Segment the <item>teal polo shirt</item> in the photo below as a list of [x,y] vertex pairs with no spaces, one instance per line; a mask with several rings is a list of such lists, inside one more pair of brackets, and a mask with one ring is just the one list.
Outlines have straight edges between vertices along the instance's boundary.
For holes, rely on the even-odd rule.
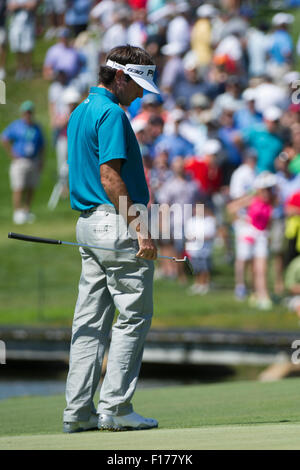
[[124,111],[118,104],[117,98],[106,89],[92,86],[88,98],[77,107],[71,115],[68,126],[68,154],[70,199],[72,209],[80,211],[87,210],[102,204],[108,204],[113,205],[109,199],[101,183],[100,176],[100,165],[114,159],[122,159],[121,176],[127,188],[131,200],[136,203],[147,205],[149,201],[149,193],[144,171],[140,148],[130,123]]
[[283,143],[280,138],[276,135],[269,132],[264,124],[256,124],[246,129],[242,132],[242,136],[245,143],[252,148],[257,152],[257,166],[256,168],[258,173],[265,171],[275,172],[274,162],[276,158],[283,149]]

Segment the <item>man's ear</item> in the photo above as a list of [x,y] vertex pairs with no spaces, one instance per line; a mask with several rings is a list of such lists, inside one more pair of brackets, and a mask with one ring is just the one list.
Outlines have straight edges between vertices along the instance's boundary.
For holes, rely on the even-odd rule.
[[124,77],[125,79],[124,74],[123,70],[119,69],[121,70],[117,70],[116,72],[116,76],[115,74],[116,81],[120,82],[123,81]]

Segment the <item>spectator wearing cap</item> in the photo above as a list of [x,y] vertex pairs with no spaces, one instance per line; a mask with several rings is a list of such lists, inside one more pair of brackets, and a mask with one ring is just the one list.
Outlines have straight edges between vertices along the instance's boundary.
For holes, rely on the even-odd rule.
[[[188,179],[184,169],[185,162],[181,156],[177,156],[172,160],[171,169],[173,173],[173,177],[168,179],[161,187],[157,194],[158,203],[163,205],[161,208],[162,220],[167,221],[170,225],[164,229],[166,233],[162,232],[162,239],[161,241],[164,255],[169,256],[182,257],[184,250],[184,228],[187,217],[189,216],[188,211],[184,211],[184,205],[188,205],[195,204],[199,197],[198,185],[195,182]],[[162,266],[164,274],[168,277],[178,278],[182,282],[186,280],[183,267],[180,263],[173,263],[169,260],[163,260]],[[176,204],[174,211],[170,214],[170,207]]]
[[33,101],[24,101],[20,107],[21,119],[12,122],[3,132],[1,136],[2,143],[8,154],[11,160],[10,171],[10,183],[12,192],[13,214],[13,221],[17,224],[22,224],[33,220],[33,215],[29,213],[35,189],[39,181],[39,177],[43,166],[44,138],[41,128],[34,120],[34,115],[35,107]]
[[132,19],[131,23],[128,28],[127,33],[127,38],[128,44],[138,47],[145,48],[146,42],[148,37],[147,24],[147,13],[144,7],[138,9],[134,9],[132,13]]
[[[214,242],[217,232],[216,218],[214,215],[212,204],[204,203],[204,214],[197,214],[196,210],[196,206],[194,206],[194,213],[192,217],[187,220],[185,232],[186,236],[185,251],[187,254],[193,267],[195,275],[194,282],[188,290],[188,294],[193,295],[204,295],[208,293],[210,289],[210,285],[212,266],[212,255]],[[202,199],[197,203],[199,204],[203,203]]]
[[69,29],[65,28],[59,32],[59,38],[57,43],[49,48],[46,54],[43,69],[43,75],[46,80],[53,80],[58,72],[64,72],[68,79],[68,83],[78,75],[85,65],[85,61],[83,57],[73,46],[71,42],[71,33]]
[[227,78],[225,86],[225,92],[217,96],[214,102],[213,107],[213,111],[215,119],[219,119],[224,109],[231,109],[235,111],[242,108],[243,104],[241,97],[241,89],[240,80],[238,76],[231,76]]
[[180,124],[185,118],[185,114],[182,110],[178,109],[174,109],[170,116],[173,126],[173,130],[168,134],[164,132],[161,136],[158,137],[154,144],[154,148],[155,154],[163,148],[168,150],[169,156],[169,163],[171,164],[172,160],[177,156],[181,156],[184,158],[190,156],[194,154],[194,148],[193,144],[183,137],[180,132]]
[[269,38],[267,34],[269,27],[265,22],[261,22],[257,27],[251,27],[248,31],[246,37],[246,48],[248,56],[248,72],[250,77],[255,77],[264,76],[266,73],[267,59],[267,55],[269,44]]
[[[133,118],[132,123],[136,119],[140,121],[141,120],[148,122],[151,116],[161,116],[164,118],[166,114],[162,107],[162,101],[161,96],[153,93],[145,93],[143,97],[139,99],[139,103],[136,103],[137,107],[131,105],[128,109],[129,113]],[[136,100],[132,103],[134,103],[138,100]]]
[[32,65],[32,54],[35,43],[35,16],[39,1],[37,0],[8,0],[7,8],[10,15],[9,30],[9,39],[11,51],[17,55],[16,80],[31,79],[33,74]]
[[278,107],[270,107],[265,110],[263,114],[263,123],[255,125],[243,130],[240,134],[235,136],[236,142],[241,141],[247,146],[253,148],[257,153],[257,165],[256,169],[258,173],[265,171],[275,172],[274,162],[276,158],[283,149],[283,141],[279,135],[279,125],[282,112]]
[[45,0],[45,10],[44,10],[46,18],[48,18],[49,24],[47,21],[48,28],[45,34],[45,39],[50,39],[54,38],[65,25],[65,14],[66,10],[67,2],[66,0]]
[[92,5],[92,0],[73,0],[71,1],[67,1],[67,7],[65,15],[65,20],[66,26],[71,29],[74,37],[80,34],[81,32],[86,30],[88,25],[89,20],[89,16]]
[[156,154],[156,150],[155,148],[157,139],[162,135],[164,126],[164,121],[162,117],[153,115],[149,118],[146,129],[147,141],[147,145],[149,149],[149,155],[150,155],[152,159],[154,159]]
[[210,98],[215,97],[218,92],[218,86],[217,86],[206,79],[197,66],[197,59],[195,54],[192,50],[184,56],[183,62],[184,74],[179,76],[173,88],[173,98],[175,102],[179,99],[183,99],[186,108],[190,109],[191,105],[191,101],[192,97],[196,94],[201,93]]
[[224,37],[217,46],[214,52],[214,57],[226,57],[230,60],[232,64],[231,66],[233,73],[238,73],[242,70],[241,66],[243,57],[243,49],[241,41],[241,31],[232,31],[231,34]]
[[65,115],[66,111],[66,107],[62,98],[64,92],[68,87],[68,78],[66,74],[63,70],[59,70],[56,75],[54,80],[51,84],[48,90],[48,108],[49,112],[50,124],[53,134],[53,141],[56,145],[57,136],[61,127],[61,117]]
[[188,20],[189,16],[189,12],[190,8],[188,2],[182,1],[174,5],[173,17],[167,26],[166,35],[167,42],[170,44],[176,43],[176,42],[180,44],[183,52],[187,51],[190,45],[190,25]]
[[161,48],[161,52],[166,58],[166,62],[162,71],[160,82],[160,89],[162,90],[166,108],[168,109],[174,107],[174,102],[173,93],[177,82],[184,77],[184,70],[182,57],[184,50],[182,46],[178,41],[173,43],[166,44]]
[[294,22],[294,17],[290,14],[282,12],[275,14],[272,20],[272,26],[274,27],[274,31],[270,38],[270,41],[268,51],[269,56],[268,73],[271,75],[275,82],[280,82],[283,76],[290,68],[293,58],[293,43],[292,38],[288,30],[289,26]]
[[218,157],[221,151],[221,145],[219,141],[215,139],[210,139],[203,145],[202,154],[200,155],[193,156],[185,160],[185,171],[197,184],[199,192],[203,197],[204,199],[209,200],[212,198],[213,194],[220,190],[222,180],[222,176],[218,161]]
[[210,64],[212,57],[212,26],[211,22],[216,13],[216,9],[212,5],[208,4],[203,4],[197,9],[196,13],[198,18],[192,28],[191,33],[191,49],[196,55],[197,61],[197,65],[206,67]]
[[169,166],[168,159],[169,161],[167,150],[163,149],[157,153],[156,157],[154,158],[152,167],[150,171],[150,186],[152,194],[152,199],[154,203],[158,202],[157,198],[157,194],[164,183],[166,183],[173,175],[173,173]]
[[187,111],[186,118],[180,125],[180,131],[181,135],[193,144],[196,154],[201,154],[203,146],[206,141],[208,137],[208,127],[207,123],[211,114],[210,110],[211,102],[203,93],[197,93],[191,97],[190,104],[190,109]]
[[239,231],[239,237],[237,245],[237,258],[245,262],[252,261],[253,265],[253,283],[254,291],[249,300],[251,306],[255,307],[261,310],[268,310],[272,308],[272,302],[269,296],[267,284],[268,239],[269,235],[268,229],[270,224],[275,200],[274,190],[277,180],[275,175],[266,171],[255,177],[254,184],[255,193],[249,194],[231,202],[228,206],[228,210],[231,215],[234,215],[245,209],[246,211],[245,219],[242,226]]
[[67,161],[68,153],[67,130],[68,122],[71,114],[80,102],[81,96],[77,89],[73,87],[69,86],[62,91],[61,100],[65,110],[61,109],[61,113],[59,117],[59,127],[57,130],[57,136],[55,148],[56,152],[57,168],[57,173],[58,179],[62,185],[62,195],[66,198],[68,195],[68,166]]
[[223,178],[223,184],[228,187],[233,171],[241,164],[242,156],[241,149],[236,140],[238,135],[239,135],[234,120],[235,107],[228,105],[224,109],[219,121],[221,126],[217,132],[217,137],[221,142],[225,153],[225,157],[222,162],[221,166]]
[[113,13],[113,21],[111,27],[107,28],[103,35],[101,42],[101,51],[104,55],[112,48],[127,44],[128,40],[128,34],[127,36],[128,29],[130,22],[130,12],[125,8],[121,8],[121,9]]
[[288,95],[286,89],[279,85],[275,84],[270,76],[266,75],[265,77],[262,77],[262,81],[255,87],[255,94],[256,96],[255,103],[257,111],[262,113],[268,108],[275,106],[281,109],[285,108]]
[[253,88],[248,88],[243,92],[242,97],[244,104],[244,106],[237,110],[234,114],[234,120],[235,126],[238,130],[242,130],[256,124],[262,123],[263,119],[262,114],[256,110],[256,106],[255,102],[256,98],[255,89]]

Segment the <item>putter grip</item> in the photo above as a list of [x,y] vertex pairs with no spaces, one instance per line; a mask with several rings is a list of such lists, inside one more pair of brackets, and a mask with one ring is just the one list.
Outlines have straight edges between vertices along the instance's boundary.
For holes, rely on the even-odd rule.
[[41,243],[52,244],[61,244],[63,243],[59,240],[52,239],[46,238],[36,237],[28,235],[20,234],[11,232],[8,234],[8,238],[16,239],[26,241]]

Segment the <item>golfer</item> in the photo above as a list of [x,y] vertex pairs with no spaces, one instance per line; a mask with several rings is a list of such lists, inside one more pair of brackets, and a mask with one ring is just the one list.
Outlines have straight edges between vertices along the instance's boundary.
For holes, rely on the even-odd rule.
[[[92,87],[88,98],[73,111],[68,126],[68,154],[71,207],[81,213],[77,225],[77,239],[80,244],[99,245],[118,250],[129,249],[130,253],[81,248],[82,270],[72,330],[70,365],[66,388],[67,405],[64,412],[64,432],[78,432],[95,428],[112,430],[133,429],[137,430],[158,427],[156,419],[146,418],[134,412],[131,402],[136,387],[141,364],[145,338],[150,327],[153,311],[152,289],[153,283],[153,261],[157,256],[157,249],[150,235],[141,224],[136,223],[135,235],[131,230],[138,215],[128,215],[133,204],[148,204],[149,196],[139,147],[134,133],[122,107],[130,105],[133,100],[143,95],[143,88],[151,92],[160,93],[153,81],[155,67],[151,58],[143,49],[126,45],[115,48],[109,52],[104,65],[100,67],[98,87]],[[94,407],[93,398],[100,380],[102,364],[111,329],[112,333],[105,377],[102,384],[98,409]],[[125,196],[125,211],[120,201],[120,196]],[[112,328],[116,309],[120,312]]]

